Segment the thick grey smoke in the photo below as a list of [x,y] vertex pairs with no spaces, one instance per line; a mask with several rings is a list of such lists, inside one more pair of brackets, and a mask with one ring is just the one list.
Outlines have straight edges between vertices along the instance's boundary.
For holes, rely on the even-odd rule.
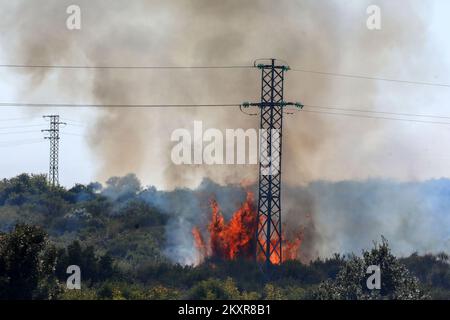
[[[382,7],[383,29],[373,33],[366,28],[366,7],[374,1],[345,2],[337,0],[287,0],[219,1],[203,0],[151,1],[85,0],[76,1],[82,9],[82,30],[75,32],[65,29],[66,9],[73,1],[47,0],[44,6],[39,1],[0,1],[6,13],[0,22],[2,50],[13,62],[32,64],[114,65],[234,65],[251,64],[255,58],[276,57],[287,61],[292,65],[314,70],[349,70],[362,74],[382,74],[388,68],[391,74],[404,75],[403,65],[414,65],[427,36],[424,22],[430,5],[420,0],[407,2],[375,1]],[[286,119],[284,143],[284,180],[289,186],[284,197],[287,220],[307,227],[310,241],[305,243],[308,255],[315,256],[342,250],[353,250],[361,243],[378,238],[380,233],[404,243],[402,248],[434,248],[433,229],[419,226],[429,225],[427,211],[417,202],[418,207],[404,206],[422,198],[420,193],[410,191],[403,193],[398,207],[385,207],[397,203],[391,201],[390,186],[373,194],[370,188],[356,197],[358,189],[345,184],[306,184],[317,179],[338,180],[385,176],[403,179],[415,178],[415,174],[402,157],[386,157],[378,152],[386,146],[408,155],[413,154],[405,141],[389,139],[392,128],[380,122],[345,121],[301,113]],[[99,180],[133,171],[146,182],[167,188],[197,186],[205,176],[221,184],[238,183],[244,180],[256,181],[257,166],[177,167],[170,162],[170,133],[177,128],[191,128],[193,120],[202,120],[205,127],[224,128],[257,128],[257,119],[243,115],[236,109],[194,109],[148,110],[124,108],[111,108],[96,112],[97,119],[90,129],[89,143],[97,160]],[[31,100],[110,104],[240,103],[244,101],[257,101],[259,94],[259,73],[253,70],[70,70],[32,69],[21,71],[29,85],[23,88],[23,94]],[[383,94],[375,82],[347,81],[290,72],[286,81],[286,100],[299,100],[308,104],[374,106]],[[167,200],[171,210],[179,214],[169,230],[170,248],[177,248],[176,259],[181,260],[192,253],[179,251],[198,211],[189,208],[201,205],[198,199],[190,199],[180,190],[180,197]],[[352,190],[337,196],[342,187]],[[416,74],[419,79],[429,75],[425,72]]]

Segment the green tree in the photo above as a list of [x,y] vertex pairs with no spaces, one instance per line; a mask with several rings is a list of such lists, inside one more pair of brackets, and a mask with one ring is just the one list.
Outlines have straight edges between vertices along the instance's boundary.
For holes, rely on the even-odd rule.
[[241,298],[241,294],[239,290],[236,285],[235,281],[231,278],[227,278],[226,280],[212,279],[205,280],[201,281],[196,285],[192,288],[188,294],[188,298],[194,300],[235,300]]
[[56,252],[54,248],[47,248],[47,235],[43,230],[37,227],[24,225],[17,225],[11,233],[1,235],[0,250],[0,298],[5,299],[45,299],[54,298],[58,295],[56,277],[54,277],[54,270],[56,262]]
[[21,205],[32,198],[46,193],[49,189],[46,179],[45,175],[34,175],[23,174],[10,179],[5,179],[0,182],[0,205]]
[[266,285],[264,288],[264,299],[267,300],[284,300],[285,298],[281,289],[277,287],[272,284],[266,284]]
[[181,296],[179,290],[168,288],[160,285],[156,285],[149,290],[146,296],[146,299],[153,300],[175,300],[180,298]]
[[83,281],[90,281],[94,283],[101,281],[109,280],[114,276],[115,272],[114,262],[112,258],[108,253],[102,256],[98,256],[93,246],[83,247],[79,241],[74,241],[65,249],[61,249],[57,252],[58,262],[56,268],[56,273],[59,279],[65,279],[67,276],[66,271],[68,266],[72,265],[76,265],[80,267]]
[[[314,298],[318,299],[333,300],[363,300],[380,299],[409,300],[426,299],[430,297],[421,289],[418,279],[411,275],[405,266],[392,254],[387,241],[383,238],[381,244],[375,244],[374,248],[369,251],[363,251],[362,258],[353,256],[346,262],[338,274],[335,280],[327,280],[318,287],[314,293]],[[368,267],[374,265],[379,266],[381,271],[381,286],[380,290],[371,290],[367,288],[367,271]]]

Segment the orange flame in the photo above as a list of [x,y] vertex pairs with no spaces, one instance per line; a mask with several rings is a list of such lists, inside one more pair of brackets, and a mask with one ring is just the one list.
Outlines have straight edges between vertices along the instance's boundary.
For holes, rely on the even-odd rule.
[[195,247],[201,256],[202,257],[204,257],[208,255],[207,245],[206,244],[200,231],[197,227],[194,227],[192,230],[192,234],[194,238]]
[[216,257],[232,260],[238,257],[251,257],[253,251],[254,245],[253,241],[256,230],[254,202],[254,198],[252,193],[248,193],[246,201],[243,204],[233,215],[230,221],[226,223],[219,206],[215,200],[211,200],[212,216],[212,220],[208,227],[210,238],[210,243],[211,254]]
[[303,239],[303,234],[299,233],[293,241],[290,241],[283,239],[282,254],[283,261],[292,260],[296,260],[298,256],[299,250],[301,246]]
[[[293,241],[287,240],[284,234],[282,236],[282,252],[281,256],[283,261],[293,260],[297,260],[299,252],[303,239],[303,234],[299,233]],[[279,255],[276,250],[274,250],[277,243],[276,239],[272,239],[271,244],[270,251],[273,252],[270,257],[271,264],[278,265],[281,263]],[[264,260],[264,254],[261,250],[258,255],[258,260]]]
[[[233,260],[239,258],[254,258],[256,247],[255,237],[257,225],[256,219],[257,215],[253,193],[248,192],[246,200],[238,210],[233,215],[229,222],[225,221],[217,201],[211,200],[212,217],[207,229],[209,234],[208,242],[205,241],[199,228],[195,227],[192,230],[195,246],[202,260],[207,257],[211,256],[229,260]],[[292,242],[282,239],[282,251],[283,261],[296,259],[302,241],[301,237],[299,237]],[[274,253],[270,259],[273,264],[280,264],[279,258]],[[258,259],[265,257],[259,254]]]

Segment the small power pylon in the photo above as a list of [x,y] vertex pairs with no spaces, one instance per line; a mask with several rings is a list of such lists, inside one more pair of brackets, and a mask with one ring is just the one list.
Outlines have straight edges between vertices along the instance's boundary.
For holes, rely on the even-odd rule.
[[303,107],[300,103],[284,102],[283,98],[284,90],[284,73],[289,70],[289,66],[282,64],[278,64],[276,59],[254,61],[254,66],[260,69],[262,73],[261,103],[243,103],[244,109],[254,105],[260,109],[259,176],[259,190],[256,241],[256,258],[263,261],[268,273],[274,264],[278,264],[283,261],[281,211],[281,172],[283,116],[284,108],[288,106]]
[[47,132],[49,135],[43,138],[50,140],[49,172],[48,177],[48,181],[50,185],[54,187],[59,185],[59,139],[60,141],[59,129],[60,125],[66,125],[66,123],[60,121],[60,115],[46,115],[42,117],[45,119],[50,119],[50,125],[49,129],[42,130],[42,132]]

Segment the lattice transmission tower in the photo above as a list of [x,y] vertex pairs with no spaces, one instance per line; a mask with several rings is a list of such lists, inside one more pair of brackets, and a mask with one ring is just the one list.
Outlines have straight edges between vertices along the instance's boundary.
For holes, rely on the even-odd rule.
[[244,103],[243,107],[257,106],[260,111],[259,174],[259,191],[257,219],[258,223],[256,237],[256,258],[263,261],[269,271],[273,264],[280,264],[283,260],[283,237],[281,219],[281,171],[282,149],[282,136],[284,108],[288,106],[303,107],[300,103],[285,102],[283,98],[284,92],[284,82],[285,72],[289,71],[289,66],[282,64],[278,64],[276,59],[255,61],[255,66],[261,70],[261,103]]
[[66,125],[66,123],[60,121],[60,115],[47,115],[42,117],[45,119],[50,119],[50,128],[41,131],[49,134],[44,138],[49,140],[50,144],[49,167],[48,181],[51,186],[59,186],[59,143],[60,137],[59,133],[60,125]]

